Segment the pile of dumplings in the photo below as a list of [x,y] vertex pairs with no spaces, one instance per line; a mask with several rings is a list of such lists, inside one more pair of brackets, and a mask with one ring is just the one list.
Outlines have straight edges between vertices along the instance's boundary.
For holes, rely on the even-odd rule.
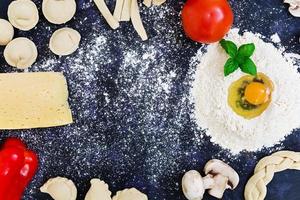
[[[29,39],[24,37],[18,37],[14,39],[14,28],[24,31],[29,31],[34,28],[35,28],[39,20],[39,13],[36,4],[30,0],[15,0],[10,3],[7,13],[8,17],[8,21],[4,19],[0,19],[0,46],[6,46],[4,50],[4,57],[7,63],[11,66],[20,69],[26,69],[33,65],[37,59],[38,53],[35,43]],[[62,24],[66,23],[72,19],[76,12],[76,4],[75,0],[43,0],[42,5],[42,10],[45,17],[50,23],[57,24]],[[80,44],[81,37],[78,31],[70,28],[61,28],[53,33],[50,39],[49,46],[51,51],[55,54],[61,56],[69,55],[76,51]]]
[[[135,188],[125,189],[117,192],[115,196],[111,197],[111,192],[107,184],[99,179],[92,179],[90,182],[91,186],[85,197],[85,200],[100,200],[98,199],[107,200],[148,200],[147,196]],[[62,177],[56,177],[48,180],[40,189],[41,192],[49,194],[54,200],[76,200],[77,196],[77,189],[73,181],[69,179]]]

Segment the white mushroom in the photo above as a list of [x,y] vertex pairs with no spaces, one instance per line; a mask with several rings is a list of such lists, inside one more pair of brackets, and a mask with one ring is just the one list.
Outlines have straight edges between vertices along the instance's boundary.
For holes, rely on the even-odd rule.
[[186,172],[182,179],[182,189],[185,196],[188,200],[201,200],[203,197],[204,193],[206,189],[211,188],[214,183],[214,182],[211,176],[210,175],[206,177],[202,178],[202,177],[199,172],[195,171],[196,170],[192,170],[187,172]]
[[30,40],[26,38],[22,37],[15,39],[8,43],[8,44],[4,50],[4,57],[7,63],[11,66],[16,67],[20,69],[25,69],[29,67],[36,61],[38,52],[37,51],[36,45]]
[[237,186],[239,181],[239,177],[235,170],[225,163],[219,160],[214,159],[208,162],[205,167],[204,171],[206,175],[205,177],[202,177],[198,171],[192,170],[185,173],[182,180],[182,186],[183,192],[185,196],[188,200],[202,200],[205,190],[208,189],[208,193],[213,196],[217,198],[221,199],[225,190],[229,188],[233,189]]
[[8,13],[8,18],[11,24],[15,27],[21,30],[26,31],[27,31],[35,27],[38,22],[39,18],[37,6],[36,7],[35,3],[30,0],[18,0],[11,2],[11,3],[8,8],[7,15]]
[[109,190],[108,186],[105,182],[100,180],[101,179],[93,179],[90,181],[91,185],[91,186],[88,192],[85,197],[85,200],[111,200],[111,192]]
[[14,31],[13,27],[7,20],[1,19],[0,20],[0,46],[5,45],[6,45],[12,40],[14,35]]
[[54,200],[76,200],[77,194],[77,189],[74,183],[70,180],[66,178],[60,177],[55,177],[57,178],[52,178],[47,181],[40,189],[40,191],[44,193],[48,193]]
[[300,17],[300,0],[284,0],[284,3],[288,3],[290,5],[289,10],[289,11],[292,15],[296,17]]
[[132,189],[125,189],[121,191],[118,191],[116,195],[113,198],[113,200],[148,200],[148,197],[144,194],[138,190],[134,188],[130,188]]
[[76,10],[76,4],[75,0],[43,0],[42,6],[42,10],[45,17],[48,21],[54,24],[63,24],[69,21],[74,17]]
[[214,180],[214,184],[210,190],[207,192],[211,195],[217,198],[221,199],[226,189],[230,189],[232,190],[236,188],[239,182],[239,176],[236,171],[227,164],[222,161],[215,159],[213,159],[208,162],[205,166],[204,171],[206,175],[212,175]]
[[81,38],[81,37],[78,31],[75,30],[70,28],[61,28],[53,33],[53,35],[51,36],[49,45],[50,49],[53,53],[57,55],[64,56],[69,55],[75,52],[79,46],[79,45]]

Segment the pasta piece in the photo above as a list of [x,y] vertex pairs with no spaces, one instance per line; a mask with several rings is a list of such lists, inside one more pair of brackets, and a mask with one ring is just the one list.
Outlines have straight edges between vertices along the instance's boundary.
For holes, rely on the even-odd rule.
[[122,10],[124,5],[124,0],[117,0],[116,3],[115,9],[113,15],[116,20],[120,21],[121,19]]
[[144,0],[143,3],[145,6],[149,8],[149,6],[150,8],[152,4],[152,0]]
[[124,0],[124,3],[121,15],[121,21],[130,21],[131,15],[131,6],[132,0]]
[[166,2],[166,0],[153,0],[153,5],[159,6]]
[[139,10],[138,4],[137,0],[132,0],[131,9],[131,19],[133,26],[142,39],[144,41],[148,39],[148,37],[143,25],[140,15]]
[[115,9],[113,15],[115,19],[119,21],[121,20],[121,16],[124,5],[124,0],[117,0],[116,3]]
[[105,2],[103,1],[105,0],[94,0],[94,1],[98,8],[101,13],[109,25],[112,29],[115,29],[119,27],[119,23],[114,17],[109,10]]

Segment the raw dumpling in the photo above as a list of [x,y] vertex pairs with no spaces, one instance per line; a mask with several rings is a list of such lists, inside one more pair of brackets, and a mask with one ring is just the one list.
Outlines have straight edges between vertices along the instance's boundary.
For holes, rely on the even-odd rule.
[[52,178],[47,181],[40,189],[40,191],[44,193],[48,193],[54,200],[76,200],[77,194],[77,189],[74,183],[70,180],[66,178],[60,177],[55,177],[57,178]]
[[120,191],[118,191],[116,195],[113,198],[113,200],[148,200],[147,196],[136,189],[134,188],[130,188],[132,189],[127,189]]
[[91,187],[85,197],[85,200],[111,200],[111,192],[109,190],[108,186],[105,182],[100,180],[101,179],[93,179],[89,182],[91,183]]
[[2,46],[6,45],[12,40],[14,35],[14,31],[13,27],[7,20],[1,19],[0,20],[0,46]]
[[63,28],[54,32],[51,38],[50,39],[50,43],[49,45],[52,52],[57,55],[64,56],[69,55],[76,51],[79,46],[79,45],[81,38],[81,37],[78,31],[75,30],[70,28]]
[[74,17],[76,10],[76,4],[75,0],[43,0],[42,6],[42,10],[45,17],[48,21],[54,24],[63,24],[69,21]]
[[4,51],[4,57],[7,63],[11,66],[16,67],[20,69],[25,69],[29,67],[36,61],[38,53],[37,50],[36,45],[30,40],[26,38],[22,37],[13,40],[7,45]]
[[38,22],[39,19],[38,10],[35,4],[35,3],[30,0],[18,0],[11,2],[11,3],[8,8],[8,18],[11,24],[15,27],[21,30],[26,31],[27,31],[35,27]]

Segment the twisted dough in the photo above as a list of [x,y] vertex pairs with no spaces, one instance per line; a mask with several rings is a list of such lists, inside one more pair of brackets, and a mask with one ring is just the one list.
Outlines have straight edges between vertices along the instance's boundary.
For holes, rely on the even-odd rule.
[[280,151],[275,153],[260,160],[255,169],[254,174],[249,180],[246,186],[244,195],[246,200],[263,200],[267,193],[267,185],[273,179],[274,173],[279,172],[290,169],[300,170],[300,152],[284,151]]

